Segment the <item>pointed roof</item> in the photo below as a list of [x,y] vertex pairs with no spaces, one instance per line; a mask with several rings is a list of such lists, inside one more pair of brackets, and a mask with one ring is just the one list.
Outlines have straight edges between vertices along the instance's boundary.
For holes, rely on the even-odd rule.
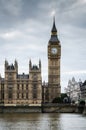
[[53,19],[53,26],[51,32],[51,37],[49,41],[49,43],[53,43],[58,42],[59,44],[59,40],[57,35],[57,31],[55,23],[55,16]]
[[55,17],[54,15],[53,22],[53,26],[51,32],[54,33],[52,32],[57,32],[56,26],[55,23]]

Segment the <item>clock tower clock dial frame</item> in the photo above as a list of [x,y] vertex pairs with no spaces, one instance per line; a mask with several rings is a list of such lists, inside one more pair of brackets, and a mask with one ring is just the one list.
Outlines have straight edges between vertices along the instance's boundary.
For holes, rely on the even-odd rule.
[[58,50],[56,47],[52,47],[51,50],[52,55],[53,54],[57,54]]
[[60,63],[61,51],[61,47],[60,42],[57,35],[57,31],[55,23],[55,19],[54,18],[53,25],[51,32],[51,37],[48,43],[48,83],[49,87],[48,85],[49,89],[49,102],[52,102],[54,98],[59,97],[60,97],[61,92],[60,81]]

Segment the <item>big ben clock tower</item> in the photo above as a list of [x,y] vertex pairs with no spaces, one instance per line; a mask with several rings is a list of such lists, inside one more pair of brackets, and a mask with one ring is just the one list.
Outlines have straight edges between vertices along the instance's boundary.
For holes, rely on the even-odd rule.
[[53,21],[53,26],[51,32],[51,37],[48,44],[48,81],[49,93],[48,91],[49,95],[49,102],[52,102],[54,98],[59,97],[60,97],[61,90],[60,83],[60,62],[61,52],[61,48],[60,41],[58,39],[57,31],[55,23],[55,17]]

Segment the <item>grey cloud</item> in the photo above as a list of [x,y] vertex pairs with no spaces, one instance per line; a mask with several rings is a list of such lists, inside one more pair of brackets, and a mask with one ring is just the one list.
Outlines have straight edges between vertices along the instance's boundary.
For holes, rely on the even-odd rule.
[[[1,27],[6,28],[6,27],[8,28],[14,26],[14,27],[18,24],[23,22],[26,18],[33,16],[33,11],[35,14],[34,9],[37,9],[36,8],[36,1],[33,5],[32,2],[33,4],[33,0],[30,1],[26,0],[0,0],[0,19]],[[35,5],[35,8],[34,7]]]
[[85,13],[84,11],[83,14],[81,12],[85,10],[85,6],[83,9],[84,4],[82,7],[82,8],[78,9],[78,13],[76,10],[77,6],[80,6],[80,0],[62,0],[44,0],[13,0],[1,0],[0,3],[0,18],[1,28],[10,28],[14,27],[14,28],[18,25],[24,22],[28,19],[33,19],[35,21],[37,19],[41,20],[41,23],[43,19],[44,20],[47,22],[47,17],[51,11],[55,9],[58,20],[60,17],[60,22],[64,23],[63,22],[68,24],[69,23],[77,25],[77,20],[79,25],[84,26],[85,26],[85,20],[83,20]]

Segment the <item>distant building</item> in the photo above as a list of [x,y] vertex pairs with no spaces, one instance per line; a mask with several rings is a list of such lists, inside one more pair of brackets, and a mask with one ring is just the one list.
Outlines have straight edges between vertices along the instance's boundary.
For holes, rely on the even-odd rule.
[[86,101],[86,79],[83,84],[82,82],[81,86],[80,84],[81,95],[81,99],[85,101]]
[[71,100],[71,102],[78,102],[80,100],[81,96],[80,86],[80,82],[75,81],[75,80],[74,76],[71,81],[70,79],[68,82],[68,85],[65,89],[65,91],[70,98]]

